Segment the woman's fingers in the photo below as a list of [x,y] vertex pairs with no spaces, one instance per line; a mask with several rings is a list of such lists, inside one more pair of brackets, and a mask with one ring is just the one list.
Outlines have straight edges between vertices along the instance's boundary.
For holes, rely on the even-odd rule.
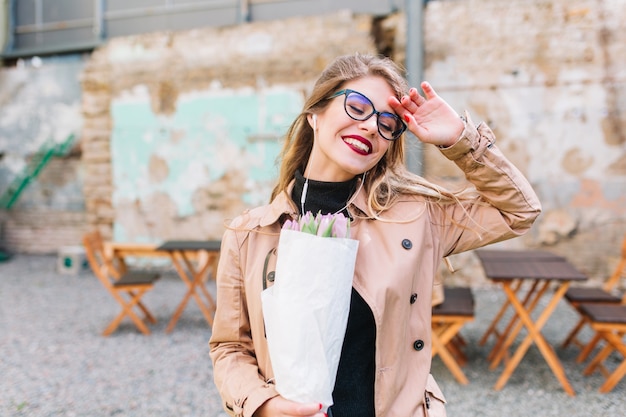
[[432,99],[438,96],[434,89],[428,82],[425,81],[421,83],[421,87],[424,92],[426,99]]
[[411,113],[415,113],[419,107],[416,101],[409,96],[406,95],[401,98],[401,103],[405,110]]
[[[388,104],[392,107],[393,111],[401,117],[413,133],[417,133],[414,130],[421,127],[418,123],[424,123],[424,117],[433,118],[433,113],[439,106],[438,96],[433,87],[426,80],[420,84],[424,94],[422,96],[416,88],[410,88],[407,94],[402,96],[399,100],[393,96],[388,99]],[[426,106],[430,100],[433,100],[431,105]]]
[[409,112],[414,113],[418,110],[419,106],[425,103],[426,99],[419,94],[416,88],[411,88],[407,95],[402,96],[400,101],[404,108]]
[[394,97],[390,97],[388,102],[396,114],[406,123],[408,130],[425,143],[448,146],[456,141],[464,128],[463,123],[454,109],[438,95],[430,83],[424,81],[420,85],[423,95],[419,93],[416,88],[412,88],[398,100]]
[[397,114],[404,118],[404,116],[407,112],[411,114],[411,116],[418,112],[420,106],[426,103],[427,99],[421,95],[419,93],[416,88],[411,88],[407,94],[402,96],[399,100],[394,97],[390,97],[388,101],[389,104]]
[[291,401],[279,396],[267,400],[255,413],[253,417],[275,417],[279,416],[302,417],[323,417],[326,415],[321,411],[322,407],[322,404],[303,404]]
[[411,88],[409,91],[409,96],[414,103],[418,106],[419,106],[426,102],[426,99],[422,96],[419,93],[416,88]]
[[[321,412],[322,404],[297,404],[295,408],[296,415],[301,416],[311,416],[313,417],[324,416],[324,412]],[[292,403],[295,404],[297,403]]]

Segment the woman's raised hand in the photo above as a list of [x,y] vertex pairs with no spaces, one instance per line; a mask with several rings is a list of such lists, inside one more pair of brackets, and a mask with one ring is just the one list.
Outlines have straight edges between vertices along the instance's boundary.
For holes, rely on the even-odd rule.
[[410,131],[422,142],[446,147],[454,144],[459,138],[464,128],[464,123],[454,109],[438,95],[428,82],[422,82],[421,87],[424,92],[424,96],[420,95],[416,88],[411,88],[408,94],[402,97],[400,101],[395,97],[390,97],[388,103],[399,116],[404,119]]
[[302,404],[288,400],[280,396],[277,396],[270,399],[261,405],[254,414],[254,417],[322,417],[326,417],[325,413],[321,411],[322,404]]

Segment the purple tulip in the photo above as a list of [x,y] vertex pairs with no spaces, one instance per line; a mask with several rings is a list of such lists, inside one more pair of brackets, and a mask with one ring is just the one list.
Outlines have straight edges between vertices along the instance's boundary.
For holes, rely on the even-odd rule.
[[298,221],[296,220],[288,220],[284,223],[283,228],[284,229],[298,231],[300,231],[300,225]]
[[324,237],[331,237],[333,230],[333,225],[335,221],[334,216],[330,214],[322,215],[318,214],[316,218],[318,223],[317,235]]
[[324,237],[328,237],[349,238],[350,234],[350,219],[341,213],[337,214],[329,214],[323,215],[320,213],[314,216],[311,212],[307,212],[298,220],[286,220],[283,226],[283,229],[298,231]]
[[317,231],[317,225],[315,217],[309,212],[308,212],[301,218],[300,223],[300,230],[303,232],[316,235]]
[[341,213],[334,216],[334,221],[332,225],[332,236],[340,238],[349,238],[350,234],[349,228],[350,224],[348,218]]

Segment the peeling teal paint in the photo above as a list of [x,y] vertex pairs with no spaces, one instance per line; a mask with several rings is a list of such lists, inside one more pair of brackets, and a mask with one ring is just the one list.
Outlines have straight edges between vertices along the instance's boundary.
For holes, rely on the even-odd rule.
[[[132,97],[123,97],[113,101],[110,109],[114,127],[111,140],[113,183],[113,207],[125,202],[138,202],[143,206],[148,198],[155,193],[166,193],[176,204],[177,216],[184,217],[193,214],[192,195],[197,189],[210,187],[211,183],[221,178],[230,171],[245,172],[247,194],[242,195],[243,201],[252,204],[260,200],[266,201],[268,197],[255,195],[255,184],[273,182],[277,175],[276,158],[282,145],[282,138],[291,123],[302,107],[303,99],[300,91],[284,89],[262,91],[248,89],[241,91],[198,92],[179,96],[175,114],[169,116],[157,115],[152,111],[148,95],[144,92],[134,92]],[[156,158],[165,162],[168,174],[159,181],[150,176],[150,158]],[[123,230],[114,230],[115,237],[122,239],[125,234]]]

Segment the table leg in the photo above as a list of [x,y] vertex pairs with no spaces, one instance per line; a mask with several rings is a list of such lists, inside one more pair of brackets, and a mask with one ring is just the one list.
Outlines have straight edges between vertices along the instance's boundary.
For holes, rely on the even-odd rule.
[[[496,368],[505,356],[517,336],[523,327],[523,323],[518,320],[519,316],[514,314],[502,336],[494,347],[488,358],[491,362],[490,369],[492,370]],[[541,281],[534,281],[531,287],[522,301],[522,305],[526,311],[530,313],[534,310],[543,295],[549,287],[549,281],[539,282]],[[515,298],[519,292],[515,291]]]
[[[492,363],[489,369],[493,369],[498,365],[494,363],[494,357],[503,349],[503,345],[513,326],[517,320],[517,316],[514,314],[513,315],[508,324],[502,332],[497,333],[496,341],[487,359]],[[517,295],[521,289],[523,281],[521,280],[516,280],[514,284],[510,284],[512,289]],[[527,294],[523,302],[523,305],[527,305],[530,296],[534,291],[536,287],[536,281]],[[507,306],[511,305],[511,304],[507,297],[505,304]],[[513,309],[513,314],[515,312]]]
[[[207,289],[203,282],[206,276],[209,269],[212,269],[211,273],[214,278],[215,263],[218,257],[217,254],[209,253],[200,271],[196,275],[195,285],[200,288],[205,298],[206,306],[208,307],[210,319],[210,325],[212,325],[212,315],[216,309],[216,304],[214,299]],[[192,266],[187,260],[188,267],[192,269]],[[202,300],[196,299],[197,302],[202,303]]]
[[545,340],[540,331],[569,287],[569,281],[564,281],[559,287],[546,307],[540,315],[536,322],[533,322],[528,311],[524,307],[513,292],[509,285],[505,284],[503,288],[524,325],[528,329],[528,334],[515,352],[511,360],[507,364],[503,372],[495,385],[494,389],[499,390],[504,386],[532,343],[534,341],[548,364],[566,392],[572,396],[576,396],[566,377],[564,370],[553,349]]
[[[183,256],[183,259],[189,271],[192,271],[192,275],[191,286],[189,291],[211,327],[213,322],[213,317],[212,315],[215,310],[215,303],[211,295],[210,295],[203,282],[209,268],[211,267],[214,256],[208,255],[201,265],[200,270],[194,273],[194,267],[190,260]],[[200,295],[195,289],[199,288],[207,300],[202,300]]]
[[[214,310],[215,303],[203,284],[202,280],[211,265],[211,261],[214,257],[208,257],[206,263],[202,265],[198,271],[196,271],[191,261],[187,258],[183,252],[179,251],[172,252],[172,261],[180,277],[187,286],[188,289],[183,299],[176,310],[166,329],[168,333],[172,331],[191,297],[193,297],[209,325],[212,326],[213,320],[211,310]],[[201,288],[205,296],[210,302],[208,307],[196,291],[197,287]],[[183,266],[184,262],[186,269]]]
[[[497,329],[497,325],[508,308],[510,304],[508,298],[503,304],[492,322],[487,330],[480,339],[479,344],[481,346],[485,344],[491,334],[495,334],[498,340],[501,336]],[[517,279],[514,290],[516,292],[521,287],[522,281]]]

